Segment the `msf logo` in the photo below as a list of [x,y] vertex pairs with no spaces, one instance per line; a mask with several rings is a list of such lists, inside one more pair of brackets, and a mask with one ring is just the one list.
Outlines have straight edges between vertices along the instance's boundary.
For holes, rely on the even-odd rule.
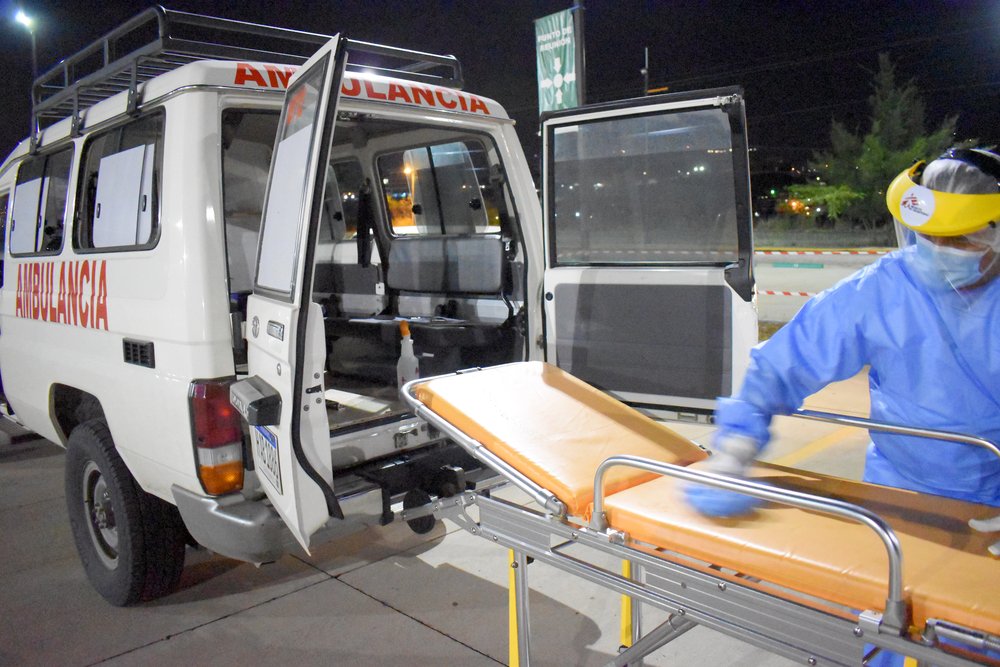
[[901,201],[901,207],[913,214],[929,218],[930,214],[924,207],[924,203],[916,194],[911,192],[904,196]]

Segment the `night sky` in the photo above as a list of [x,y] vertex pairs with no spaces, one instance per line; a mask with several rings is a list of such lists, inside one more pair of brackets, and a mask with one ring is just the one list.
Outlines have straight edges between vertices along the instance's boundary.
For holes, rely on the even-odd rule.
[[[751,146],[760,149],[758,155],[779,156],[800,163],[828,144],[831,117],[853,128],[865,123],[872,74],[881,50],[893,56],[900,80],[915,79],[926,103],[928,124],[937,125],[946,114],[959,113],[958,138],[1000,142],[1000,0],[913,2],[802,1],[586,0],[587,99],[592,102],[627,98],[642,94],[643,46],[650,47],[650,85],[677,91],[736,84],[745,88]],[[459,56],[463,64],[467,90],[498,100],[518,122],[518,130],[532,166],[537,163],[537,107],[533,19],[571,6],[566,0],[528,0],[488,1],[372,0],[317,3],[245,2],[169,2],[169,8],[329,34],[341,31],[346,37]],[[37,18],[38,67],[42,72],[149,5],[135,1],[63,2],[25,0],[23,7]],[[0,0],[0,57],[7,88],[2,108],[0,152],[7,154],[29,127],[30,38],[12,19],[18,4]]]

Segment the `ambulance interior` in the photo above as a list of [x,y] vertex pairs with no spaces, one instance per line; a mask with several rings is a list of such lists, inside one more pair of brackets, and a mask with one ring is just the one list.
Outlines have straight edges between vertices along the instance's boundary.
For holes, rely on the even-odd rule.
[[[516,212],[496,146],[490,136],[451,126],[421,123],[370,114],[340,112],[335,130],[316,248],[312,299],[323,307],[327,347],[325,387],[331,434],[359,430],[395,420],[410,411],[398,398],[397,364],[401,354],[401,321],[407,323],[421,377],[523,359],[524,254],[518,237]],[[252,289],[258,233],[278,112],[230,109],[222,113],[223,189],[235,363],[239,375],[246,372],[245,316],[246,299]]]

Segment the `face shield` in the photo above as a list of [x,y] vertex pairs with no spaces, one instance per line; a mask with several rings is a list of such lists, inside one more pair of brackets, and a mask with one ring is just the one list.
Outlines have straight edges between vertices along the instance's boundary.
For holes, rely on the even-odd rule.
[[887,203],[899,226],[912,237],[916,250],[909,256],[915,273],[928,287],[951,289],[966,293],[991,281],[1000,273],[1000,230],[997,223],[1000,219],[1000,157],[987,151],[956,148],[927,165],[919,163],[897,176],[887,192]]

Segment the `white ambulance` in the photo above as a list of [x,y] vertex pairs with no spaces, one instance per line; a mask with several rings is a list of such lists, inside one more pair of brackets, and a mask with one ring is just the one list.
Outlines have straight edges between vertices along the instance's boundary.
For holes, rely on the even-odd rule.
[[715,399],[737,386],[756,335],[748,164],[743,102],[738,89],[642,98],[554,114],[544,119],[544,194],[541,206],[512,121],[498,103],[464,91],[455,58],[152,8],[58,65],[34,83],[33,133],[0,165],[0,219],[5,224],[0,316],[0,373],[6,412],[36,433],[66,447],[66,497],[73,534],[88,578],[108,601],[122,606],[169,593],[179,579],[188,543],[257,564],[352,530],[404,517],[416,531],[432,528],[429,502],[492,481],[494,476],[410,413],[398,398],[399,368],[425,376],[526,359],[544,359],[656,415],[707,418]]

